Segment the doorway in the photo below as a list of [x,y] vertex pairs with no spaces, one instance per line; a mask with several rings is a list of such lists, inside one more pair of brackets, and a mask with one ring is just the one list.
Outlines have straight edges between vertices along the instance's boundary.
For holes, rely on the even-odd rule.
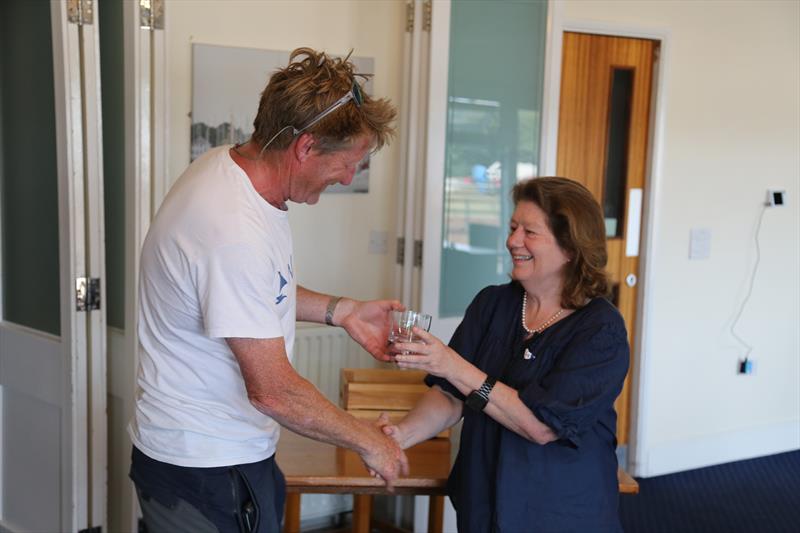
[[[603,208],[605,218],[608,254],[608,270],[613,285],[612,300],[624,317],[628,331],[629,343],[633,348],[637,321],[637,296],[640,272],[639,252],[641,235],[643,201],[649,167],[653,85],[653,78],[659,52],[659,42],[654,40],[572,32],[563,33],[557,164],[557,174],[581,182],[590,190]],[[630,407],[632,370],[638,364],[632,351],[631,364],[623,389],[615,405],[618,414],[617,435],[620,446],[628,443],[631,416]]]

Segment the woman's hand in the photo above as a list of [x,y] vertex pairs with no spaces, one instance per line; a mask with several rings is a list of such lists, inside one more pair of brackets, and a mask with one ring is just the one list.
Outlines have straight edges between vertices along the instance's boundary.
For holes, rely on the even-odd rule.
[[469,364],[457,353],[433,335],[415,326],[412,333],[423,342],[403,343],[395,343],[392,349],[396,352],[395,359],[399,367],[419,369],[452,382],[451,378],[456,375],[463,366]]
[[382,433],[390,437],[403,449],[407,447],[404,443],[404,434],[400,426],[391,422],[388,416],[384,411],[379,416],[375,423]]

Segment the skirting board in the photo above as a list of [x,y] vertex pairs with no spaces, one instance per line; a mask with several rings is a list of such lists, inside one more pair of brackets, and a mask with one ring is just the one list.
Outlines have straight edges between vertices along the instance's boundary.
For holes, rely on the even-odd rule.
[[652,447],[646,454],[646,463],[634,467],[633,475],[640,477],[650,477],[769,455],[800,449],[800,421],[793,421],[774,425],[700,437],[689,440],[669,442]]

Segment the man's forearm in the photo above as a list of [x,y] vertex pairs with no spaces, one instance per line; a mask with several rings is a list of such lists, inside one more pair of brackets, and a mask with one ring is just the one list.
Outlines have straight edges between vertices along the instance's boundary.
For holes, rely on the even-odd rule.
[[342,310],[346,307],[351,306],[353,302],[349,299],[343,298],[337,301],[332,301],[335,297],[327,294],[315,292],[298,285],[297,290],[297,320],[325,324],[330,304],[334,303],[331,310],[331,320],[334,325],[339,325],[339,319],[342,315]]
[[361,454],[368,449],[371,437],[369,427],[337,407],[327,399],[309,382],[298,375],[290,387],[269,395],[262,395],[250,398],[252,404],[261,412],[274,419],[283,426],[295,432],[311,438],[354,450]]

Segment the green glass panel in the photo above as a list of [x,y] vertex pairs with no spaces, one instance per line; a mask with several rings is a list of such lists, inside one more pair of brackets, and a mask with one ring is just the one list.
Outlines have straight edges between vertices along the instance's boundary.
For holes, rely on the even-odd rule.
[[0,5],[0,145],[0,212],[1,220],[3,320],[55,334],[60,334],[58,186],[55,123],[53,64],[50,13],[50,1],[4,0]]
[[102,94],[104,194],[105,243],[106,265],[107,324],[124,330],[125,291],[125,220],[124,183],[125,161],[124,95],[123,0],[102,0],[99,4],[99,30]]
[[505,245],[508,222],[512,209],[510,191],[516,181],[538,175],[547,14],[547,3],[543,1],[490,1],[454,0],[451,9],[448,97],[440,306],[441,317],[461,316],[474,295],[484,286],[507,282],[510,264]]

